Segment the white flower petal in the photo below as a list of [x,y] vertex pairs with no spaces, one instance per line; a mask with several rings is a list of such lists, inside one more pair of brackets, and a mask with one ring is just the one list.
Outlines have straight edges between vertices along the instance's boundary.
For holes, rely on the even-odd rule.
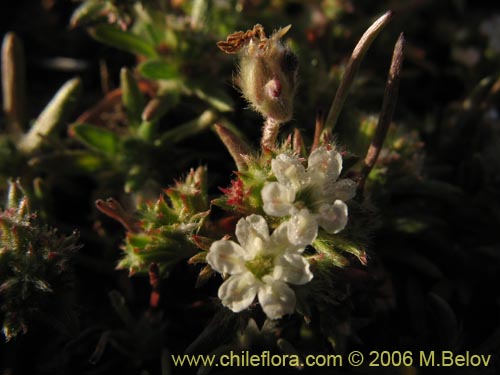
[[342,157],[336,150],[328,150],[324,147],[319,147],[313,151],[309,157],[307,172],[314,183],[323,187],[324,184],[331,184],[337,180],[342,170]]
[[295,309],[296,301],[295,293],[284,281],[274,280],[270,277],[264,277],[265,284],[261,286],[258,292],[258,299],[265,314],[271,319],[278,319],[287,314],[293,313]]
[[229,240],[220,240],[212,243],[206,258],[207,262],[212,268],[220,273],[226,273],[233,274],[240,273],[246,270],[244,262],[245,255],[245,251],[241,246],[234,242]]
[[334,183],[327,186],[326,190],[326,194],[329,199],[331,197],[332,202],[337,199],[345,202],[350,200],[355,196],[356,192],[357,185],[353,180],[349,179],[341,179]]
[[290,242],[295,245],[302,246],[307,246],[313,242],[317,235],[318,228],[318,224],[314,216],[308,211],[310,210],[304,208],[292,214],[292,216],[288,223],[288,237]]
[[281,280],[293,284],[300,285],[305,284],[312,280],[313,276],[312,272],[310,270],[310,264],[302,255],[295,253],[284,253],[283,256],[279,257],[275,260],[275,267],[272,275],[275,280]]
[[265,185],[261,192],[263,203],[263,208],[265,213],[272,216],[284,216],[289,215],[290,211],[293,207],[293,203],[295,199],[295,190],[280,183],[276,182],[270,182]]
[[307,182],[307,177],[304,166],[300,162],[298,158],[294,157],[284,154],[279,154],[276,158],[272,160],[271,165],[272,171],[279,183],[293,188],[296,190],[300,188],[303,184]]
[[218,295],[222,302],[222,304],[230,309],[234,312],[239,312],[245,309],[253,302],[262,282],[257,279],[249,272],[244,272],[246,273],[231,276],[221,285],[218,291]]
[[301,253],[305,250],[305,245],[298,245],[291,243],[289,239],[288,234],[289,220],[280,224],[273,232],[271,236],[271,243],[270,247],[272,248],[275,253],[279,253],[290,252]]
[[255,256],[269,240],[269,229],[267,223],[263,217],[259,215],[252,214],[252,215],[246,217],[239,220],[236,226],[236,236],[240,244],[245,250],[245,260],[253,259]]
[[337,233],[344,229],[347,223],[348,215],[348,210],[347,206],[344,202],[340,200],[336,200],[332,205],[328,204],[325,204],[320,207],[318,221],[320,226],[330,233]]

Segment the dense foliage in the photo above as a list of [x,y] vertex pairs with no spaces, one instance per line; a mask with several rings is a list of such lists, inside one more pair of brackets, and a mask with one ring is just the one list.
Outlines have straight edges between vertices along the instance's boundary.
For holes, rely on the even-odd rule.
[[[6,198],[0,208],[0,316],[3,332],[0,348],[0,372],[7,374],[119,374],[234,373],[234,368],[174,367],[171,354],[220,354],[245,350],[295,355],[348,353],[354,350],[422,351],[441,350],[499,355],[500,348],[500,194],[500,10],[467,1],[406,1],[146,0],[40,0],[1,4],[3,115],[0,119],[0,193]],[[303,368],[304,373],[441,373],[439,368],[414,365],[407,368]],[[500,364],[495,355],[487,367],[449,369],[455,374],[497,374]],[[238,368],[238,372],[297,372],[295,368]]]

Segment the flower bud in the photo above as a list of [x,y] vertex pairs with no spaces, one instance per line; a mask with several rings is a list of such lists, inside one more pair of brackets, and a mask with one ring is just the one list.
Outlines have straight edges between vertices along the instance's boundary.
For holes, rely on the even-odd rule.
[[265,118],[269,118],[279,123],[286,122],[293,116],[293,101],[296,89],[298,62],[297,56],[292,52],[290,48],[282,43],[281,39],[291,27],[290,25],[275,32],[271,37],[267,38],[261,25],[255,25],[253,29],[245,32],[239,31],[228,36],[227,40],[218,43],[218,47],[223,51],[230,54],[238,53],[240,58],[238,74],[235,81],[245,98],[251,105],[253,109],[262,114]]

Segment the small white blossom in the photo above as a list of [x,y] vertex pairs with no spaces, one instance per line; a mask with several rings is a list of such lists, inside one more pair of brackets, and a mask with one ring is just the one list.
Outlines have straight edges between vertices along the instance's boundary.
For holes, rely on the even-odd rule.
[[287,223],[282,223],[270,236],[268,226],[264,218],[258,215],[251,215],[238,221],[236,228],[236,236],[239,243],[229,240],[223,240],[215,241],[211,246],[207,256],[207,262],[215,270],[221,273],[231,275],[219,288],[218,295],[223,305],[235,312],[239,312],[247,308],[257,296],[263,310],[270,319],[277,319],[294,312],[296,301],[295,293],[286,283],[300,285],[308,283],[313,277],[308,262],[301,254],[304,248],[290,243],[287,236]]
[[271,169],[278,182],[268,182],[263,188],[261,193],[264,204],[263,208],[266,214],[273,216],[291,216],[288,227],[288,237],[292,243],[302,246],[311,244],[317,236],[318,225],[330,233],[338,233],[347,225],[348,209],[345,202],[354,197],[356,188],[355,182],[349,179],[338,179],[342,169],[342,157],[336,150],[329,150],[325,147],[319,147],[309,155],[307,170],[297,157],[281,154],[272,160]]

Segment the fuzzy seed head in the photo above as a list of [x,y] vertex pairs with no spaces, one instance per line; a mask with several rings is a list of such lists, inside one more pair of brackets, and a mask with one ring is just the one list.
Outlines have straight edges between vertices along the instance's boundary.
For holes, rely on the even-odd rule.
[[233,54],[238,53],[240,59],[238,75],[235,80],[246,100],[251,104],[252,108],[264,116],[280,123],[290,120],[293,114],[293,101],[296,90],[298,63],[297,57],[288,46],[282,43],[281,39],[290,28],[290,25],[277,31],[269,38],[267,38],[261,25],[256,25],[253,29],[246,32],[237,32],[230,35],[227,40],[218,43],[219,48],[225,52]]

